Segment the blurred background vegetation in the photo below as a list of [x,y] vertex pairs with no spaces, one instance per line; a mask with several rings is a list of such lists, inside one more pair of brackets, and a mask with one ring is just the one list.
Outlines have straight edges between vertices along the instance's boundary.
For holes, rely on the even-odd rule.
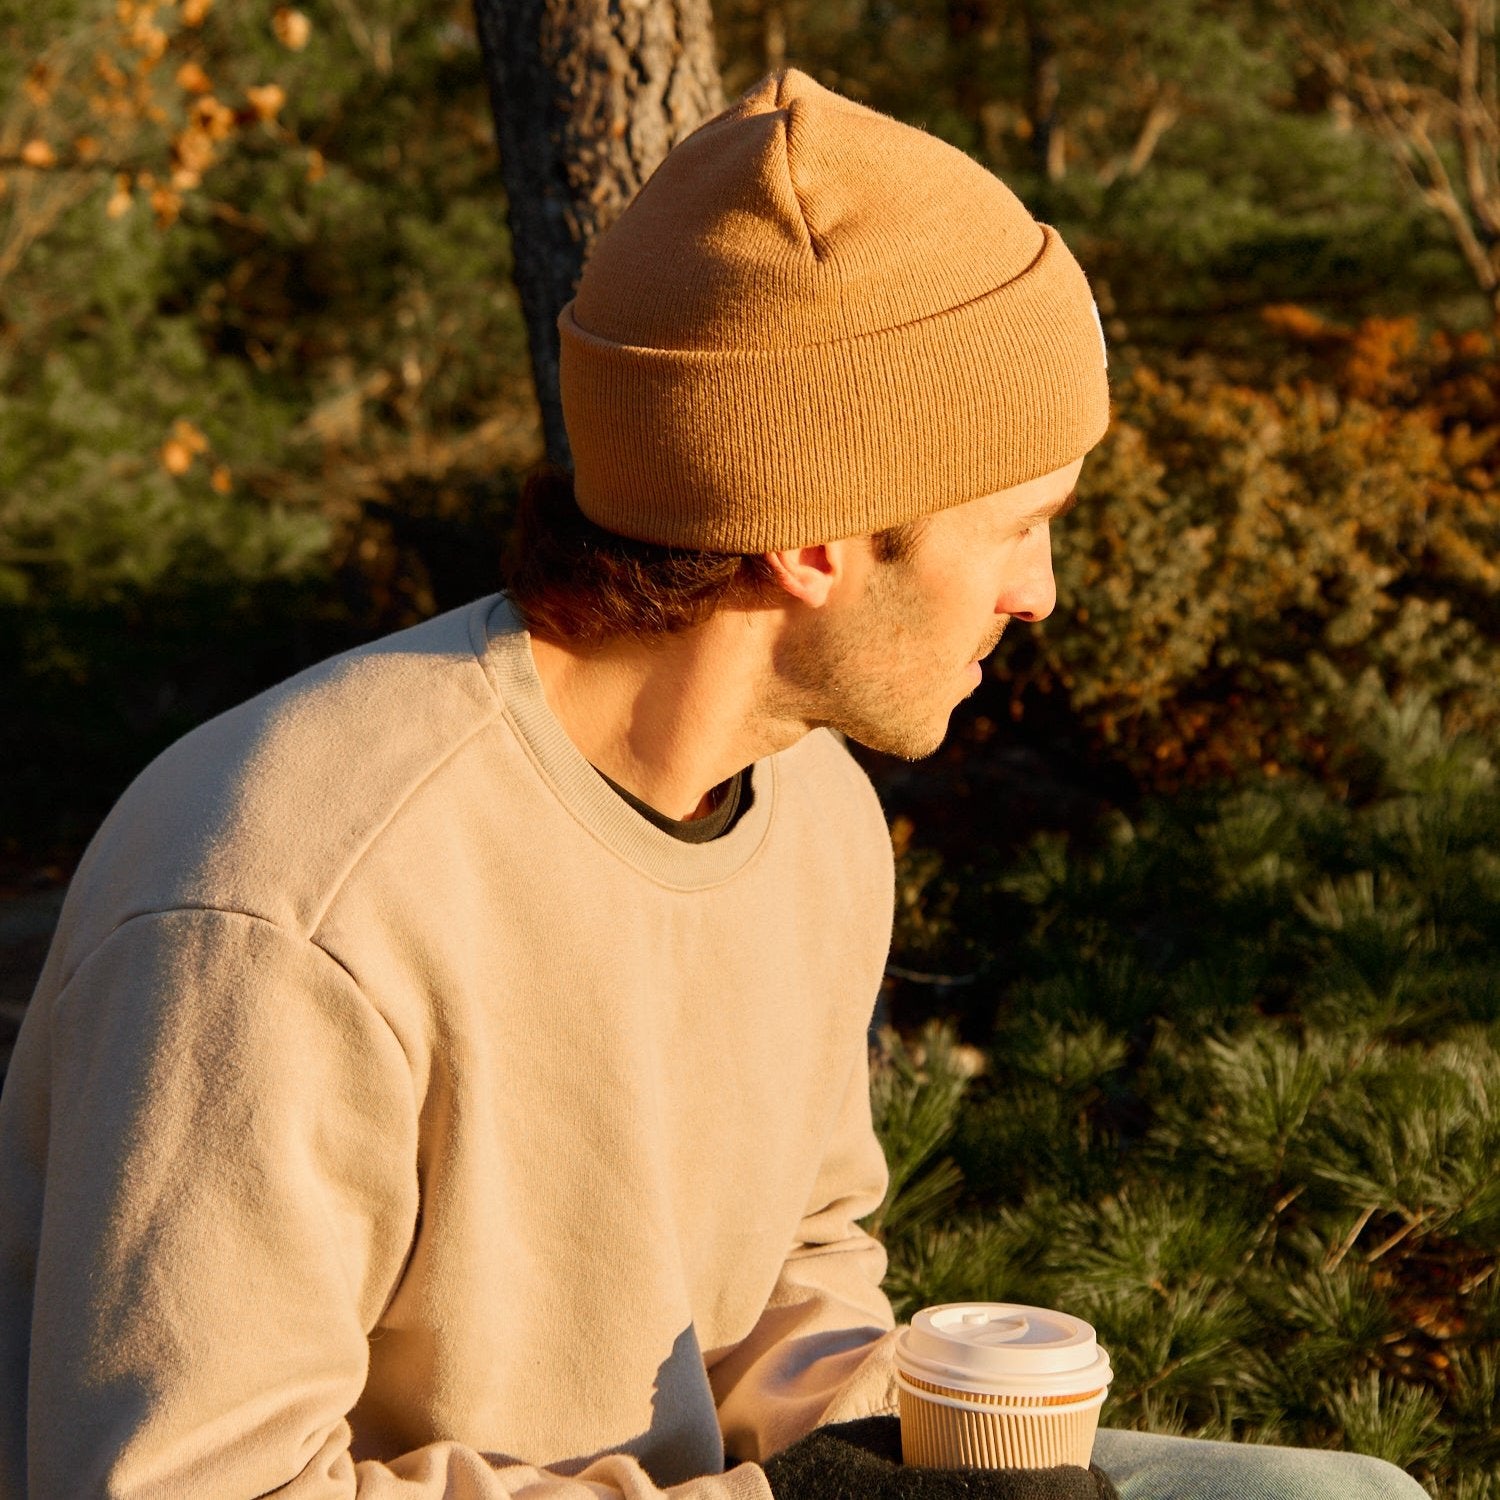
[[[1110,340],[1117,418],[1056,538],[1060,607],[1044,627],[1010,636],[938,758],[914,767],[865,756],[891,814],[901,879],[879,1118],[898,1174],[882,1223],[904,1305],[945,1295],[1054,1295],[1087,1308],[1124,1359],[1115,1420],[1381,1451],[1461,1500],[1499,1496],[1496,1156],[1500,1140],[1500,875],[1493,753],[1500,740],[1499,137],[1493,0],[1092,0],[719,0],[718,61],[730,96],[782,64],[947,138],[999,173],[1066,236],[1095,281]],[[479,49],[469,7],[442,0],[321,0],[233,6],[213,0],[8,0],[0,30],[0,893],[47,910],[97,821],[132,774],[181,731],[313,659],[495,588],[519,479],[542,452]],[[0,914],[4,1004],[18,1017],[45,928]]]

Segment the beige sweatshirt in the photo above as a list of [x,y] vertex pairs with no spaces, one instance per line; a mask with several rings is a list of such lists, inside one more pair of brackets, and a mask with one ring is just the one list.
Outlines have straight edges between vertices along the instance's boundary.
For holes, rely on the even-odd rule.
[[765,1500],[770,1488],[754,1462],[819,1422],[892,1409],[883,1253],[855,1224],[880,1201],[886,1172],[869,1119],[865,1034],[889,939],[893,879],[886,827],[867,779],[825,731],[753,766],[753,805],[722,839],[687,845],[640,818],[587,764],[545,705],[525,632],[498,596],[322,664],[192,732],[142,773],[101,828],[77,873],[0,1102],[0,1497],[97,1497],[479,1497]]

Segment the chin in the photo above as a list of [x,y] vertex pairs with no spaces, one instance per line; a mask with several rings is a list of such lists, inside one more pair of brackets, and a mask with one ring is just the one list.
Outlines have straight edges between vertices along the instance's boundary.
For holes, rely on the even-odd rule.
[[847,737],[873,751],[909,761],[925,759],[935,753],[946,739],[949,719],[944,715],[940,724],[905,725],[888,723],[880,725],[837,725]]

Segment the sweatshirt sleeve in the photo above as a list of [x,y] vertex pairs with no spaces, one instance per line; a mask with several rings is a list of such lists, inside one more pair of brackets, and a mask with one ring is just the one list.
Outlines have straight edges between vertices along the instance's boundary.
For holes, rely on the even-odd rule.
[[354,1460],[348,1418],[366,1381],[367,1339],[399,1279],[417,1224],[418,1103],[402,1046],[348,974],[318,947],[265,921],[239,913],[193,909],[146,914],[124,923],[80,966],[45,1015],[19,1080],[31,1116],[23,1137],[42,1206],[35,1250],[25,1443],[31,1500],[70,1500],[81,1495],[220,1500],[267,1496],[420,1500],[770,1500],[763,1473],[752,1465],[659,1490],[634,1458],[610,1454],[570,1477],[495,1459],[453,1442],[435,1442],[383,1463]]
[[892,1310],[880,1286],[887,1266],[884,1248],[856,1222],[874,1211],[883,1198],[888,1177],[886,1162],[871,1120],[867,1047],[862,1032],[835,1128],[821,1162],[809,1204],[762,1315],[748,1336],[715,1364],[710,1374],[727,1452],[761,1462],[819,1425],[895,1411]]

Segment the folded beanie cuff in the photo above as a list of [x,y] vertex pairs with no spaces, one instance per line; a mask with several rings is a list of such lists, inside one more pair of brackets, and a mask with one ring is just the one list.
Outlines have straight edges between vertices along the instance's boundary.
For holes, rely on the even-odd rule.
[[1041,251],[1021,275],[957,307],[879,331],[792,348],[668,349],[638,347],[597,337],[576,322],[572,301],[560,313],[562,406],[573,449],[576,495],[585,515],[607,530],[663,545],[754,554],[870,533],[1004,489],[1068,465],[1099,441],[1108,425],[1108,397],[1098,316],[1083,273],[1054,230],[1043,225]]

